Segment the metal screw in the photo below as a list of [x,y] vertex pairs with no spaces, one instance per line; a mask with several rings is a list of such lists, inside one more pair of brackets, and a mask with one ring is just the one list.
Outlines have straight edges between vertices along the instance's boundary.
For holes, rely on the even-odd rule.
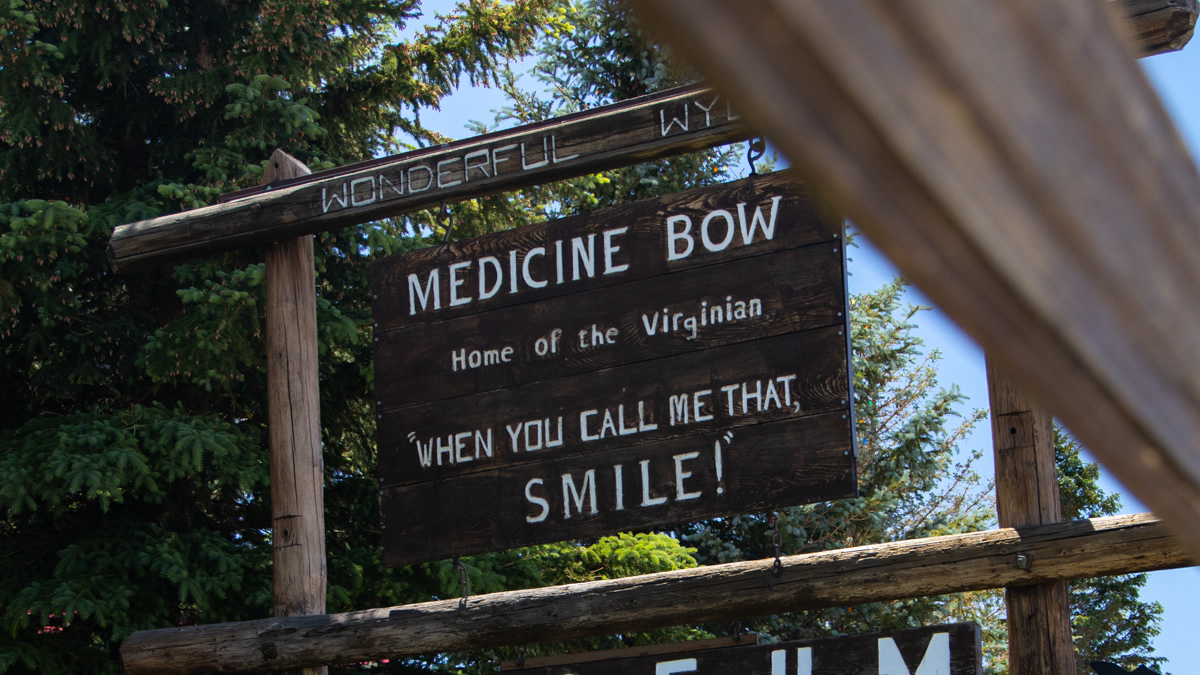
[[1014,569],[1027,570],[1031,569],[1031,559],[1029,555],[1024,553],[1019,553],[1014,557],[1013,565]]

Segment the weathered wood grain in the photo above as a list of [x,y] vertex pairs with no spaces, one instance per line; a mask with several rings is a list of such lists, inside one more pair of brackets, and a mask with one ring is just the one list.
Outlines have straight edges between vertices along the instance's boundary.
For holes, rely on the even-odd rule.
[[[1053,419],[1049,411],[1029,397],[1012,381],[989,363],[987,370],[996,481],[997,509],[1001,528],[1058,523],[1062,520],[1054,441]],[[1046,584],[1006,589],[1008,644],[1008,670],[1014,675],[1074,675],[1075,669],[1068,582],[1057,581]]]
[[758,424],[731,432],[690,433],[685,437],[610,450],[597,457],[550,457],[540,462],[384,489],[381,496],[383,559],[387,566],[400,566],[429,560],[615,533],[855,496],[857,488],[851,424],[845,412],[834,412],[767,424]]
[[455,397],[628,364],[846,322],[842,242],[820,244],[632,282],[380,334],[375,346],[375,392],[381,407],[394,407]]
[[[488,310],[544,299],[819,242],[830,242],[841,237],[841,218],[814,200],[788,175],[775,173],[632,203],[581,216],[566,218],[388,257],[372,264],[373,312],[378,331],[383,332]],[[704,218],[717,210],[726,212],[735,223],[735,233],[727,247],[712,252],[703,242]],[[692,223],[672,226],[680,232],[689,227],[693,253],[671,260],[667,249],[680,253],[687,251],[687,239],[668,243],[668,217],[687,216]],[[457,294],[473,299],[458,305],[452,304],[449,264],[471,263],[454,272],[461,284]],[[717,215],[706,230],[719,244],[728,233],[726,217]],[[479,269],[487,264],[485,287],[493,286],[499,273],[502,282],[494,296],[480,300]],[[425,289],[434,270],[438,272],[436,291],[440,309],[433,310],[434,288]],[[591,268],[576,259],[576,239],[582,252],[592,251]],[[526,276],[546,286],[535,289],[524,280]],[[773,212],[775,218],[771,237],[765,233]],[[536,249],[544,251],[529,258],[528,273],[525,269],[529,251]],[[415,275],[419,289],[410,288],[409,275]],[[745,204],[745,229],[738,205]],[[517,275],[510,271],[515,250]],[[515,294],[511,285],[514,276],[518,279]],[[497,263],[480,263],[487,256]],[[755,224],[756,212],[763,218]],[[559,274],[560,244],[562,269]]]
[[[735,563],[614,580],[475,596],[461,610],[457,599],[339,614],[167,628],[135,633],[122,644],[121,654],[126,674],[137,675],[218,672],[262,672],[316,664],[342,663],[642,630],[659,627],[1018,585],[1102,575],[1133,573],[1196,564],[1162,524],[1147,515],[1100,518],[1076,523],[1001,530],[869,546],[783,558],[784,572],[779,578],[772,573],[772,559]],[[1023,570],[1013,565],[1018,552],[1033,562]]]
[[753,0],[732,5],[714,0],[635,1],[643,20],[737,100],[748,120],[767,136],[921,288],[983,346],[991,358],[1050,408],[1127,487],[1200,550],[1200,293],[1200,177],[1106,4],[1057,0],[1003,2],[844,2]]
[[471,198],[657,159],[743,139],[746,132],[725,100],[702,87],[691,86],[672,90],[531,125],[347,167],[225,203],[117,227],[109,243],[109,259],[114,271],[122,272],[376,220],[450,201]]
[[1114,0],[1128,20],[1127,26],[1141,55],[1148,56],[1182,49],[1192,38],[1200,8],[1195,0]]
[[[367,161],[316,174],[305,180],[283,184],[268,191],[249,189],[236,194],[234,201],[117,227],[109,244],[109,260],[115,272],[124,273],[186,259],[358,224],[451,201],[563,179],[746,139],[748,131],[723,100],[713,101],[715,94],[703,87],[692,85],[552,120],[405,154]],[[377,182],[378,177],[417,164],[433,166],[448,159],[459,166],[445,167],[443,184],[463,179],[462,162],[453,161],[484,149],[490,150],[526,142],[531,165],[539,163],[543,139],[557,134],[556,156],[581,155],[577,160],[550,163],[530,170],[494,172],[487,179],[475,168],[473,178],[456,185],[402,196]],[[1197,12],[1195,0],[1112,0],[1129,14],[1132,37],[1145,55],[1180,49],[1189,40]],[[385,196],[359,208],[323,210],[331,192],[340,195],[343,184],[376,178],[375,192]],[[359,202],[367,200],[366,183],[357,192]],[[686,107],[688,130],[679,126]],[[506,169],[515,169],[520,160],[512,157]]]
[[[540,462],[553,457],[584,457],[634,445],[705,433],[724,432],[759,423],[848,409],[848,355],[843,328],[833,326],[822,328],[515,387],[378,412],[379,479],[383,487],[444,478],[508,466]],[[437,442],[455,444],[451,437],[469,433],[461,450],[437,452]],[[673,418],[670,397],[687,394],[688,406]],[[509,428],[529,422],[550,432],[522,429],[514,447]],[[491,434],[491,454],[486,453],[487,433]]]
[[[276,617],[318,614],[325,612],[326,580],[322,446],[320,437],[315,275],[312,234],[274,243],[267,249],[265,266],[268,429],[271,477],[274,609]],[[271,157],[263,180],[268,183],[308,174],[307,167],[278,148]],[[324,675],[326,668],[297,670],[297,675]]]
[[631,675],[655,675],[659,673],[695,673],[699,675],[727,675],[734,672],[743,675],[871,675],[905,673],[935,673],[939,675],[982,675],[981,636],[979,626],[972,623],[924,627],[905,630],[759,645],[731,646],[636,657],[614,654],[603,660],[560,666],[517,669],[525,675],[611,675],[616,672]]

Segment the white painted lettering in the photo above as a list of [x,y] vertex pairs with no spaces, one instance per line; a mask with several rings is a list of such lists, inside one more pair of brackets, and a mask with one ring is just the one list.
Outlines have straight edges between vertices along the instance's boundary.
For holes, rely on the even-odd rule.
[[437,162],[436,169],[437,187],[440,189],[457,185],[463,182],[461,179],[456,179],[452,182],[444,182],[443,177],[448,175],[443,168],[445,166],[455,162],[461,162],[463,158],[450,158]]
[[602,436],[589,434],[587,427],[587,418],[599,414],[599,409],[580,412],[580,429],[581,441],[585,442],[590,441],[599,440]]
[[[409,190],[410,194],[427,191],[434,185],[434,171],[427,166],[423,165],[416,165],[411,167],[407,171]],[[419,188],[414,187],[413,173],[418,170],[425,171],[425,184]]]
[[446,436],[446,445],[443,445],[441,437],[436,438],[436,452],[438,467],[443,465],[442,457],[443,453],[447,458],[447,463],[454,464],[453,445],[453,440],[451,436]]
[[557,156],[556,137],[552,135],[550,138],[552,158],[555,164],[572,160],[578,157],[580,155],[576,154],[560,158]]
[[511,160],[507,157],[501,158],[500,154],[517,148],[517,144],[511,144],[492,150],[492,169],[493,175],[498,175],[498,164]]
[[594,515],[598,512],[597,505],[597,496],[595,478],[595,469],[587,470],[584,476],[582,492],[576,486],[572,474],[568,473],[562,474],[562,483],[564,506],[564,519],[569,519],[571,515],[571,506],[574,502],[575,509],[579,514],[583,515],[583,505],[586,497],[589,501],[590,513]]
[[[486,256],[478,259],[479,265],[478,277],[479,291],[478,300],[485,300],[495,296],[498,292],[503,282],[503,269],[499,260],[492,256]],[[490,266],[495,275],[495,283],[488,289],[487,270]]]
[[670,395],[669,402],[669,416],[670,426],[685,425],[689,423],[689,398],[688,394]]
[[646,419],[644,405],[644,401],[639,400],[638,405],[638,411],[639,415],[638,428],[640,432],[652,431],[657,429],[658,427],[657,423],[650,423],[646,422]]
[[[675,215],[667,218],[667,232],[668,240],[667,244],[668,261],[678,260],[688,257],[694,249],[694,242],[691,234],[692,222],[689,216],[683,215]],[[681,252],[676,245],[680,240],[684,240],[686,247]],[[678,223],[684,226],[682,230],[675,229]]]
[[714,98],[707,108],[700,101],[694,101],[694,104],[705,113],[705,121],[706,127],[712,127],[711,112],[716,105],[717,101],[719,100],[719,96]]
[[650,460],[641,460],[639,463],[641,468],[642,486],[642,499],[641,506],[646,507],[660,505],[667,502],[667,497],[651,497],[651,491],[649,469]]
[[528,252],[525,257],[522,264],[522,273],[525,283],[532,288],[541,288],[547,286],[548,281],[539,281],[532,278],[530,271],[530,261],[535,256],[545,256],[545,249],[542,247],[535,247]]
[[[374,176],[357,179],[350,183],[350,196],[351,206],[356,207],[368,205],[376,201],[376,185]],[[369,198],[365,198],[362,202],[358,200],[358,186],[361,184],[369,184],[370,186],[369,193]]]
[[689,500],[698,498],[703,494],[700,492],[685,492],[684,480],[692,476],[692,472],[683,470],[683,462],[698,458],[700,453],[697,451],[673,456],[675,468],[676,499],[679,501]]
[[547,138],[543,137],[542,141],[543,147],[543,160],[532,164],[527,161],[527,157],[525,143],[520,143],[520,150],[522,166],[522,170],[529,170],[539,168],[548,165],[550,161]]
[[878,639],[879,675],[938,675],[950,673],[950,652],[949,633],[937,633],[932,636],[915,674],[910,671],[903,658],[894,640],[890,637]]
[[576,237],[572,239],[572,280],[579,280],[581,268],[585,270],[587,278],[595,277],[595,234],[589,234],[586,239],[587,243],[585,249],[583,237]]
[[[702,242],[707,250],[713,252],[721,251],[728,247],[732,241],[736,229],[733,217],[729,212],[721,209],[717,209],[706,215],[701,224],[701,230]],[[717,217],[723,218],[726,222],[726,228],[725,237],[722,241],[718,242],[713,241],[710,235],[710,223]]]
[[618,464],[613,466],[615,489],[615,510],[619,511],[624,509],[623,473],[623,465]]
[[738,203],[738,212],[743,244],[748,245],[752,242],[757,228],[761,226],[765,240],[772,240],[774,235],[777,212],[782,196],[777,196],[772,198],[769,220],[763,217],[761,206],[756,206],[754,214],[749,224],[747,223],[746,210],[746,203]]
[[420,280],[416,273],[409,274],[408,279],[410,316],[417,314],[417,303],[419,300],[421,311],[428,311],[430,295],[433,298],[433,310],[441,310],[440,295],[439,270],[435,268],[431,271],[424,287],[420,285]]
[[550,511],[549,502],[543,498],[533,495],[531,490],[534,485],[544,485],[543,479],[535,478],[529,481],[525,488],[525,495],[528,502],[541,507],[541,512],[536,516],[526,516],[525,520],[529,523],[535,523],[545,521]]
[[322,188],[322,193],[323,213],[328,213],[330,209],[336,201],[341,209],[345,209],[347,204],[348,198],[347,194],[348,190],[348,184],[343,182],[340,196],[336,191],[329,195],[325,187]]
[[672,675],[678,673],[695,672],[697,668],[697,659],[691,658],[689,659],[682,659],[666,662],[661,662],[656,664],[655,675]]
[[713,393],[711,389],[697,391],[692,395],[693,409],[692,417],[696,422],[709,421],[715,418],[711,413],[705,414],[701,411],[705,403],[701,398],[709,396]]
[[[604,253],[604,275],[622,272],[630,268],[628,263],[620,265],[614,265],[613,260],[613,255],[620,250],[620,247],[613,245],[613,237],[627,233],[628,227],[624,227],[602,232]],[[561,282],[561,272],[560,274],[560,284]]]
[[[482,173],[484,178],[492,177],[488,174],[489,158],[489,151],[487,148],[466,154],[463,159],[464,165],[464,181],[470,181],[470,172],[473,168],[477,169]],[[483,163],[471,164],[471,159],[477,157],[483,157]]]
[[685,103],[683,109],[684,115],[682,120],[673,116],[669,124],[666,120],[666,110],[660,110],[660,115],[662,136],[667,136],[670,131],[674,126],[678,125],[683,132],[689,131],[689,109]]
[[465,279],[458,279],[458,271],[464,269],[471,267],[472,262],[470,261],[449,264],[449,306],[459,306],[469,304],[472,299],[470,296],[459,297],[457,288],[465,283]]
[[472,432],[462,432],[454,435],[455,457],[455,463],[462,463],[474,460],[470,454],[464,455],[462,451],[466,449],[466,442],[470,440],[472,436]]

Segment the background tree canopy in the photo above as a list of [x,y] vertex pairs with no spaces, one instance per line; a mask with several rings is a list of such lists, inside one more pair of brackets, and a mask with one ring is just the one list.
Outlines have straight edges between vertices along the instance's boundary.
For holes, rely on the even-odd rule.
[[[423,14],[417,0],[130,0],[107,2],[3,0],[0,4],[0,317],[0,528],[0,673],[116,673],[119,642],[134,630],[262,617],[271,614],[269,475],[267,470],[261,250],[240,251],[132,276],[111,275],[103,253],[112,229],[120,224],[211,203],[221,193],[258,183],[267,155],[279,146],[317,170],[445,139],[422,128],[419,116],[461,83],[501,85],[510,96],[507,121],[532,121],[665,88],[691,78],[650,47],[614,1],[473,0],[443,18]],[[786,554],[979,529],[994,523],[989,485],[975,473],[961,439],[985,414],[956,417],[957,390],[938,387],[936,361],[911,334],[916,309],[903,306],[899,282],[851,301],[862,494],[858,499],[781,510]],[[429,244],[441,235],[431,214],[412,214],[316,237],[330,612],[455,597],[458,583],[447,560],[388,571],[379,564],[368,269],[372,258]],[[764,556],[772,550],[765,513],[681,526],[670,533],[638,533],[477,556],[467,560],[474,593],[612,577]],[[741,173],[738,148],[696,154],[454,205],[460,237],[727,180]],[[999,593],[977,593],[746,620],[743,626],[780,639],[886,629],[943,620],[977,620],[986,627],[992,671],[1003,672],[1003,606]],[[1159,610],[1136,599],[1142,576],[1077,583],[1076,628],[1082,658],[1150,664]],[[1058,444],[1066,511],[1081,516],[1112,512],[1116,505],[1096,488],[1096,474],[1065,435]],[[346,666],[376,672],[490,672],[509,649]],[[529,647],[535,654],[723,634],[735,627],[707,625]],[[541,83],[534,91],[522,90],[508,63],[535,49]]]

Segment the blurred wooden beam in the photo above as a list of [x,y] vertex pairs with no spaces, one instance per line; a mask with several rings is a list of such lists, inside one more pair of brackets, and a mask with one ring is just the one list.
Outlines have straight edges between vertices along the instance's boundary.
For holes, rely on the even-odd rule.
[[1139,66],[1114,5],[1074,0],[1014,0],[1010,2],[962,2],[958,0],[740,0],[630,0],[646,25],[712,79],[757,130],[771,139],[817,189],[853,220],[906,274],[983,346],[988,356],[1056,414],[1136,496],[1149,506],[1196,551],[1200,549],[1200,175]]
[[[620,579],[472,596],[465,607],[456,599],[330,615],[264,619],[223,624],[167,628],[135,633],[120,647],[123,666],[128,675],[259,672],[325,664],[352,663],[554,639],[560,640],[669,626],[1009,586],[1036,584],[1054,580],[1139,572],[1183,566],[1193,561],[1159,523],[1145,515],[1100,518],[1068,524],[1009,529],[889,543],[782,558],[783,573],[775,576],[772,559],[724,564]],[[1029,564],[1016,564],[1021,554]]]

